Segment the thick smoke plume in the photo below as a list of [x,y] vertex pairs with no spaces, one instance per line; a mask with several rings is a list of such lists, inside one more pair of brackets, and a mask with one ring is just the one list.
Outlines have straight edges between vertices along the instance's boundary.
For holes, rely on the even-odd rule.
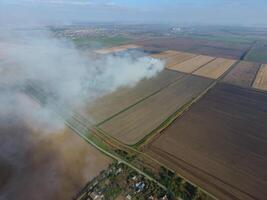
[[[2,143],[0,147],[0,200],[13,199],[70,199],[86,182],[94,170],[97,159],[88,147],[77,137],[65,132],[64,121],[52,110],[59,105],[73,111],[83,108],[101,96],[114,91],[122,87],[132,87],[142,79],[153,77],[163,68],[163,64],[158,60],[132,53],[118,56],[111,55],[105,56],[95,55],[93,52],[86,54],[76,49],[72,43],[63,39],[55,39],[49,31],[33,31],[26,30],[7,33],[2,31],[0,45],[0,139]],[[40,91],[39,97],[43,100],[42,107],[30,98],[31,86]]]
[[70,109],[78,107],[87,104],[105,94],[112,92],[121,87],[133,87],[140,79],[149,78],[156,75],[159,71],[163,69],[163,64],[158,60],[143,56],[134,57],[134,53],[117,56],[112,55],[104,56],[97,56],[92,53],[85,55],[75,49],[74,45],[62,39],[55,39],[46,31],[39,32],[23,35],[19,35],[20,41],[14,44],[7,45],[6,52],[8,59],[14,64],[3,66],[1,70],[8,72],[0,74],[0,78],[3,85],[10,88],[25,87],[30,84],[39,89],[47,96],[46,103],[46,107],[56,104],[65,106]]

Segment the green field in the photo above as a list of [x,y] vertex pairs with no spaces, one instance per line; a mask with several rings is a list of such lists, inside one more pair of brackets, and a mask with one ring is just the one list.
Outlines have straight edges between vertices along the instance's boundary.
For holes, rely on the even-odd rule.
[[256,43],[249,53],[246,58],[246,60],[251,61],[263,63],[267,63],[267,42],[259,42],[257,43]]

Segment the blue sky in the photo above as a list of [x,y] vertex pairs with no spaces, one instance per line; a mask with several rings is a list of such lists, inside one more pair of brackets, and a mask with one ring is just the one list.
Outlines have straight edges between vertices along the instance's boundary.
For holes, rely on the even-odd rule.
[[77,21],[88,22],[124,22],[147,23],[163,23],[196,24],[240,25],[255,26],[267,26],[267,0],[0,0],[0,24],[15,23],[43,23],[69,23]]

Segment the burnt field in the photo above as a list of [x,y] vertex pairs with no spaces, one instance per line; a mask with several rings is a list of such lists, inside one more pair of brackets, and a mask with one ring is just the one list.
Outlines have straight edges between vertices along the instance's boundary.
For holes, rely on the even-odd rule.
[[180,174],[206,190],[220,199],[266,199],[267,193],[267,175],[266,171],[267,167],[267,137],[266,133],[267,127],[267,94],[232,85],[220,83],[208,92],[197,104],[193,105],[189,111],[177,119],[145,148],[146,152],[155,158],[176,171]]
[[143,46],[145,50],[153,52],[169,50],[184,51],[199,54],[207,55],[215,57],[220,57],[234,59],[240,59],[249,48],[251,44],[247,43],[234,43],[219,41],[214,41],[202,39],[192,38],[180,37],[175,38],[160,38],[145,40],[136,41],[135,44]]

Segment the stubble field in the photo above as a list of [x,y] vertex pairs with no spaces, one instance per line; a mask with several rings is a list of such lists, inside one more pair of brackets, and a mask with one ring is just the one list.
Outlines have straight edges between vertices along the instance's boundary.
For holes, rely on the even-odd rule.
[[227,71],[236,61],[235,60],[220,58],[218,58],[213,61],[209,63],[208,64],[203,66],[193,73],[193,74],[209,78],[216,79],[217,79]]
[[258,72],[254,82],[253,85],[253,87],[258,89],[267,91],[267,64],[264,64],[263,66],[262,64]]
[[198,69],[200,67],[215,59],[214,57],[199,55],[195,57],[185,61],[181,63],[179,63],[169,68],[170,69],[178,71],[187,73],[191,73]]

